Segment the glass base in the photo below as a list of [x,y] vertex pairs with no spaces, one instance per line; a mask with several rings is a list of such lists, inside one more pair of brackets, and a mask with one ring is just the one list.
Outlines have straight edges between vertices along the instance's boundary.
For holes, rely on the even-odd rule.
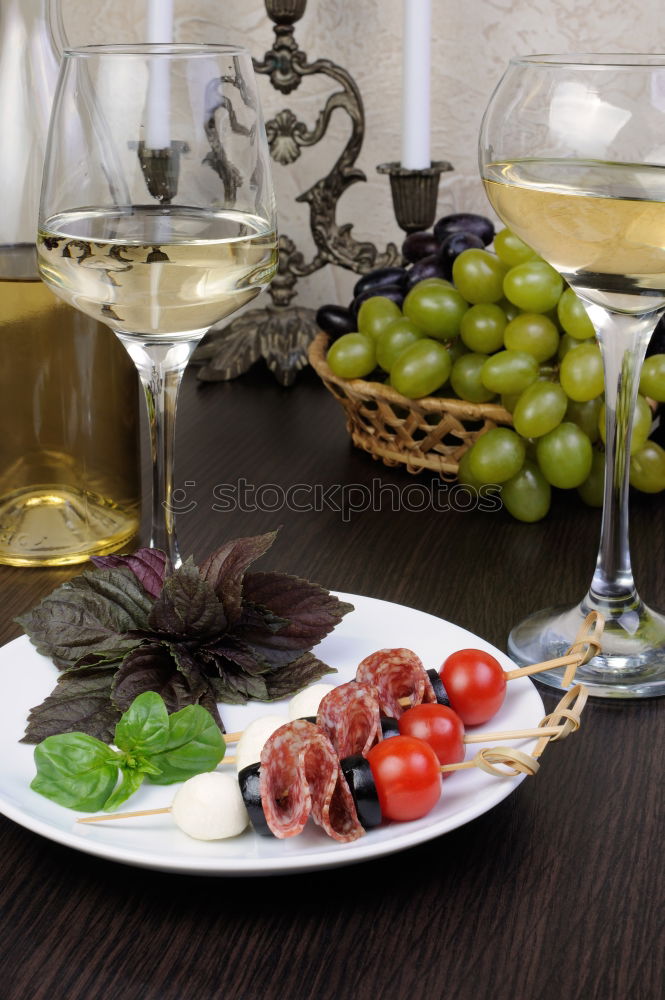
[[[520,666],[556,658],[565,654],[572,644],[585,617],[594,608],[600,611],[607,619],[601,640],[602,651],[577,670],[574,683],[583,683],[593,696],[611,698],[640,698],[665,696],[665,615],[648,608],[638,599],[629,609],[601,607],[587,596],[581,604],[570,607],[550,608],[534,613],[512,629],[508,641],[508,655]],[[557,668],[533,676],[535,680],[560,690],[565,668]]]

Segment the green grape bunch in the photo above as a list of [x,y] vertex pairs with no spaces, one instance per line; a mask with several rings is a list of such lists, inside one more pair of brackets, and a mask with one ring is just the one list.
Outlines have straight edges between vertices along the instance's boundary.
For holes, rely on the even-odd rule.
[[[432,231],[409,234],[401,248],[407,265],[376,270],[358,280],[350,307],[322,306],[317,315],[318,324],[333,339],[326,360],[335,376],[386,382],[409,400],[434,395],[460,398],[475,403],[498,402],[513,415],[513,428],[495,428],[480,436],[459,463],[458,481],[476,489],[495,484],[510,515],[523,522],[542,520],[551,507],[552,489],[576,490],[586,505],[603,506],[605,413],[602,357],[590,319],[581,300],[556,271],[507,228],[496,233],[490,219],[469,213],[458,213],[439,220]],[[651,494],[665,490],[665,450],[651,438],[654,404],[665,402],[665,353],[650,353],[642,369],[631,444],[630,483],[637,489]]]

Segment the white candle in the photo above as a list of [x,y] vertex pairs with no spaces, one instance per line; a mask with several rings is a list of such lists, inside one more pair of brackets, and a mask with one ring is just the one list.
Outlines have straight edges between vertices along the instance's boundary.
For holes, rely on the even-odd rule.
[[403,35],[404,39],[403,58],[402,121],[402,141],[401,164],[403,168],[416,170],[430,167],[430,58],[431,36],[431,0],[404,0]]
[[[149,149],[162,149],[170,147],[171,142],[170,127],[170,69],[168,60],[156,57],[150,59],[146,115],[145,146]],[[173,12],[174,0],[148,0],[147,33],[147,41],[151,43],[173,43]]]

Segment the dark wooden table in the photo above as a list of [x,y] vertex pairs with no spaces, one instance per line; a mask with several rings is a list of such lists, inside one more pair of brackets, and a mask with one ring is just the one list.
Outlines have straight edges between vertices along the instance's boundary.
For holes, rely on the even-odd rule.
[[[243,879],[177,876],[114,864],[50,842],[0,817],[1,912],[0,941],[0,1000],[346,1000],[444,998],[448,1000],[655,1000],[663,995],[663,760],[665,701],[594,702],[587,707],[581,733],[550,751],[537,777],[526,781],[498,807],[458,830],[406,852],[358,866],[304,875]],[[350,484],[371,488],[375,479],[402,489],[421,483],[432,494],[432,482],[384,468],[350,447],[339,408],[309,372],[292,390],[283,390],[261,371],[232,384],[200,387],[189,372],[180,407],[177,479],[193,509],[179,518],[182,551],[201,558],[227,537],[283,526],[279,540],[261,565],[301,574],[333,588],[400,602],[449,619],[504,647],[509,625],[539,607],[580,598],[593,570],[600,517],[572,497],[560,497],[549,517],[538,526],[519,525],[502,512],[393,509],[391,494],[385,491],[373,510],[359,510],[367,496]],[[634,563],[639,587],[649,601],[665,606],[663,498],[641,497],[633,506]],[[1,569],[2,642],[20,634],[12,619],[67,577],[67,572]],[[327,498],[320,511],[253,510],[250,486],[287,486],[319,483]],[[214,486],[246,482],[244,510],[219,511]],[[422,493],[406,493],[408,507],[422,506]],[[334,510],[346,484],[346,508]],[[557,699],[544,691],[548,708]]]

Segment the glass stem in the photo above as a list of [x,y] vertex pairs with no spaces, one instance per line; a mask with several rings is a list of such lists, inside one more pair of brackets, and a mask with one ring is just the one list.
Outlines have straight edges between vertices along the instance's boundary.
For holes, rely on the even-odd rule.
[[178,392],[187,363],[200,338],[200,333],[195,339],[173,343],[155,343],[117,334],[137,367],[147,403],[153,476],[152,491],[152,518],[149,546],[161,549],[167,554],[174,569],[182,563],[178,547],[175,528],[175,513],[172,503],[174,479],[175,425]]
[[648,342],[659,317],[657,313],[638,316],[615,313],[590,304],[587,308],[600,342],[604,365],[606,420],[606,464],[604,486],[604,501],[600,545],[595,572],[585,603],[610,617],[620,617],[622,613],[637,606],[639,601],[632,574],[629,543],[629,493],[630,447],[634,411],[638,392],[640,371]]

